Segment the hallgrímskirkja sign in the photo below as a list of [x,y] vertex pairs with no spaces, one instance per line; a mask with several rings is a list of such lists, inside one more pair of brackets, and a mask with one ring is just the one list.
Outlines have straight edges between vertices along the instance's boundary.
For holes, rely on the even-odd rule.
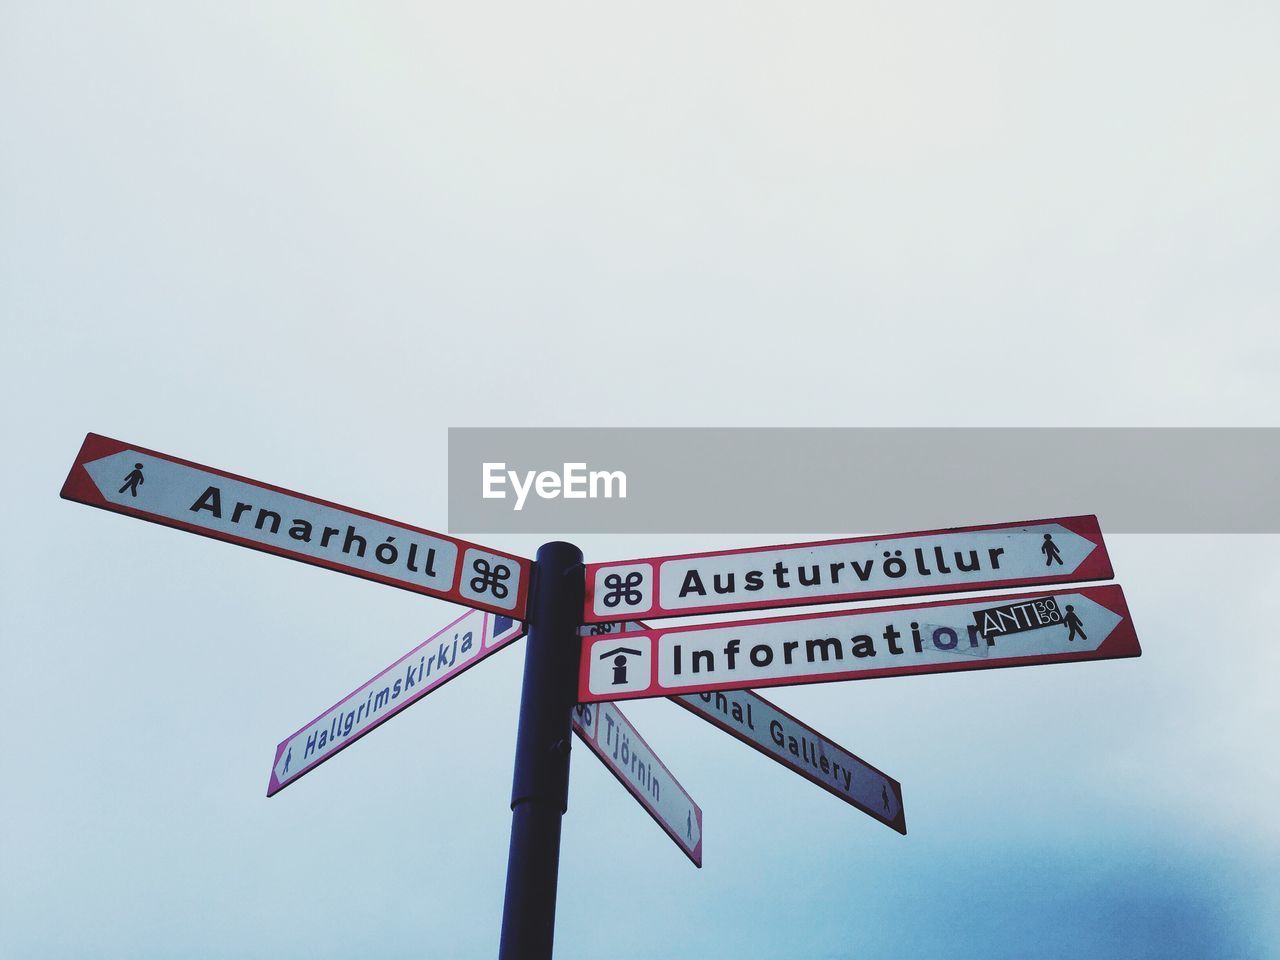
[[509,617],[472,610],[462,615],[285,739],[277,747],[267,790],[269,798],[429,693],[524,635],[524,624]]

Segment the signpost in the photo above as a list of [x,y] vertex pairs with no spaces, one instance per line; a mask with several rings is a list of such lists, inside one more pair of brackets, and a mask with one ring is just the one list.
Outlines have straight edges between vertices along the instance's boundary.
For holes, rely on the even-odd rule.
[[615,703],[581,704],[573,712],[573,730],[692,862],[698,867],[702,866],[702,810],[650,748]]
[[400,712],[477,663],[523,636],[524,624],[505,616],[476,611],[468,611],[284,740],[277,746],[266,796],[271,797]]
[[[663,695],[900,833],[907,832],[899,783],[747,688],[1137,656],[1142,653],[1119,585],[1047,589],[1054,585],[1111,578],[1112,570],[1096,517],[1082,516],[584,565],[580,549],[560,541],[542,545],[536,562],[98,435],[88,433],[61,491],[64,498],[457,603],[473,608],[277,745],[267,793],[272,796],[447,681],[528,632],[511,800],[512,824],[499,960],[545,960],[552,955],[561,821],[567,807],[571,734],[576,733],[697,867],[702,865],[702,812],[613,701]],[[1033,592],[655,629],[635,620],[1014,587],[1038,587]]]
[[524,619],[530,561],[461,540],[225,472],[91,433],[87,435],[60,494],[66,499],[267,552],[517,619]]
[[907,833],[900,783],[846,750],[764,698],[749,690],[708,692],[671,697],[672,701],[706,720],[737,739],[902,834]]
[[1138,656],[1141,652],[1120,586],[1109,585],[1075,590],[880,607],[730,623],[715,623],[603,636],[584,640],[579,675],[578,701],[589,702],[879,677]]
[[943,593],[995,589],[1110,579],[1113,573],[1096,517],[1081,516],[977,526],[885,536],[865,537],[588,565],[584,622],[616,621],[634,617],[656,618]]

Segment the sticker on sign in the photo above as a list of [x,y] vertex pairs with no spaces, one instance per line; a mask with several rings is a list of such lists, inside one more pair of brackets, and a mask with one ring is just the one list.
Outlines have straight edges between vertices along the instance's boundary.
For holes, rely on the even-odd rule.
[[525,611],[530,561],[438,533],[404,524],[94,434],[87,435],[60,494],[67,499],[469,606],[522,619]]
[[1113,573],[1096,516],[1078,516],[891,535],[855,538],[588,565],[584,622],[600,622],[641,616],[655,618],[872,599],[1110,579]]
[[890,676],[1140,656],[1141,651],[1121,588],[1117,584],[1034,595],[1010,595],[874,608],[626,633],[583,639],[578,701],[586,702]]
[[418,700],[523,635],[525,625],[506,616],[470,610],[285,739],[277,747],[266,796],[271,796],[312,770]]
[[702,810],[655,754],[618,707],[613,703],[579,704],[573,711],[573,730],[696,866],[702,867]]

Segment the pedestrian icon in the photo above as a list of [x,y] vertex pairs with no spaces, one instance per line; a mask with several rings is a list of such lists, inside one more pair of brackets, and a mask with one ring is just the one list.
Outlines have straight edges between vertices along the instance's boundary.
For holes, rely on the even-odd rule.
[[1069,604],[1066,607],[1066,614],[1063,619],[1063,623],[1069,628],[1069,634],[1068,638],[1069,642],[1074,640],[1077,634],[1083,641],[1088,639],[1082,628],[1082,622],[1080,618],[1074,611],[1073,605]]
[[290,747],[286,755],[283,770],[282,772],[287,774],[290,766],[292,754],[292,747]]
[[613,672],[612,685],[623,685],[627,683],[627,672],[628,656],[642,656],[641,651],[625,647],[619,647],[603,652],[598,657],[602,660],[613,657]]
[[883,807],[886,813],[890,811],[889,796],[887,792],[887,786],[882,785],[882,801]]
[[1041,551],[1046,555],[1046,566],[1050,566],[1055,562],[1059,565],[1064,565],[1058,546],[1054,542],[1050,533],[1044,533],[1044,542],[1041,547]]
[[137,496],[138,486],[145,482],[142,472],[143,468],[143,463],[135,463],[133,470],[128,473],[124,479],[123,485],[119,488],[118,493],[123,494],[128,490],[133,497]]

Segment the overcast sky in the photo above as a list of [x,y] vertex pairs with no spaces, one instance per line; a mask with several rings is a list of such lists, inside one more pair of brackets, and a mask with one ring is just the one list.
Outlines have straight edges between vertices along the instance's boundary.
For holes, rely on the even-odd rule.
[[[88,430],[431,528],[446,522],[446,428],[493,425],[1278,425],[1280,6],[1259,2],[697,4],[0,3],[0,413],[4,547],[0,554],[0,955],[19,957],[492,957],[498,945],[521,644],[441,689],[278,797],[264,798],[275,743],[455,617],[448,604],[61,501],[56,494]],[[625,710],[704,810],[705,869],[696,871],[586,750],[576,750],[561,866],[557,957],[1155,958],[1280,956],[1275,673],[1280,666],[1271,613],[1280,585],[1280,537],[1115,536],[1108,542],[1145,651],[1142,659],[790,688],[773,699],[902,782],[909,834],[902,837],[668,703],[639,701]],[[741,537],[583,536],[588,560],[756,544],[745,518]],[[491,545],[531,556],[538,541],[512,535]]]

